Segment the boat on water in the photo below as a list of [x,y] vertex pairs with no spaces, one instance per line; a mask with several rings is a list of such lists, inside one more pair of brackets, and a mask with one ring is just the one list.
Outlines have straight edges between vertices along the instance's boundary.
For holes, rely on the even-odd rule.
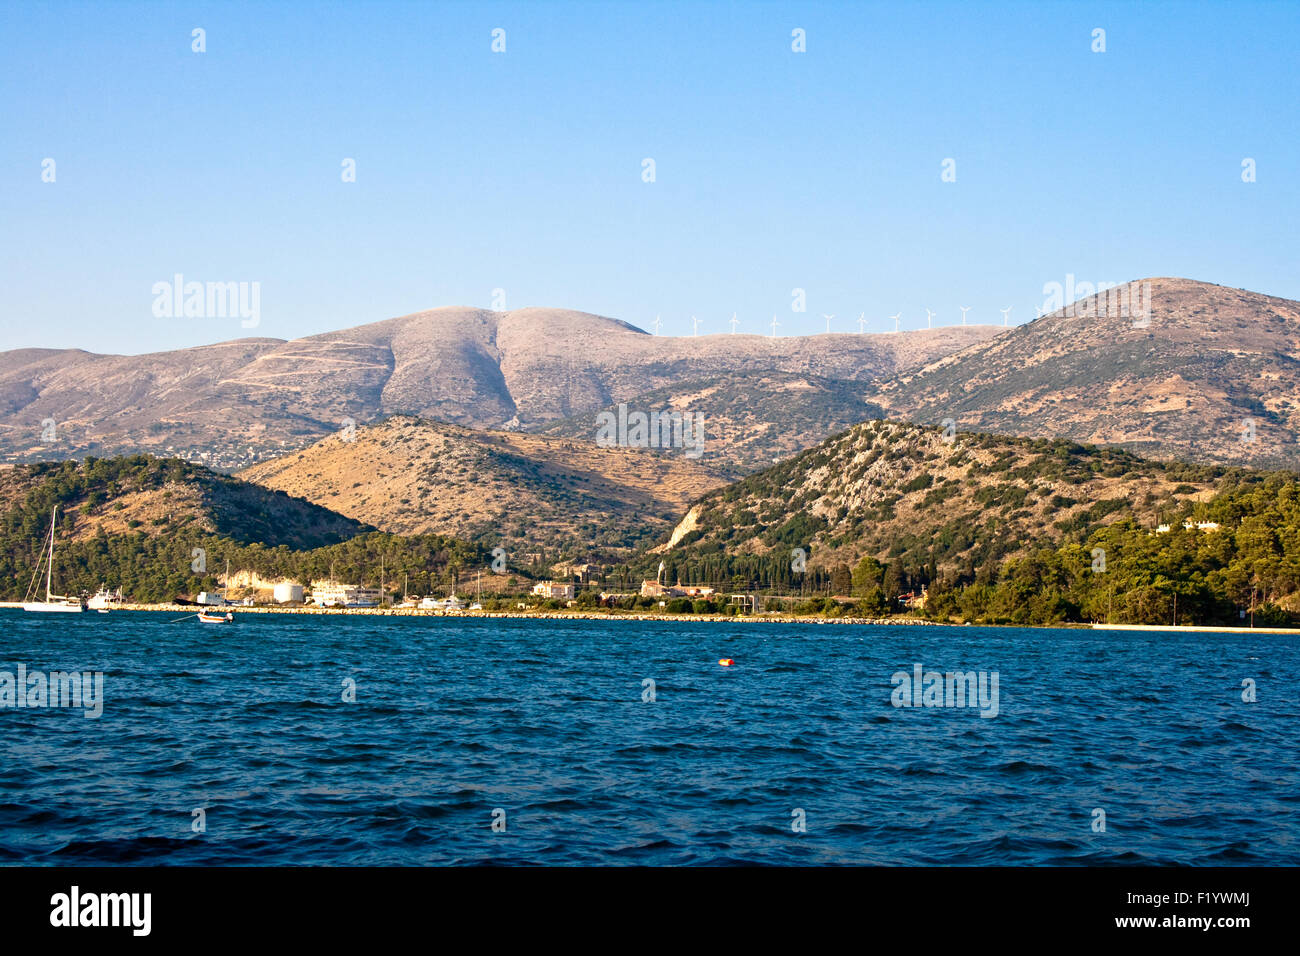
[[[24,611],[36,612],[79,613],[86,609],[81,598],[54,594],[52,590],[52,575],[54,556],[57,509],[57,504],[52,509],[48,546],[42,550],[42,555],[35,570],[22,606]],[[42,563],[46,568],[45,601],[32,600]]]
[[[233,623],[234,619],[233,613],[229,611],[222,613],[205,610],[200,611],[196,616],[198,622],[202,624],[226,624]],[[222,606],[228,605],[228,585],[230,573],[229,568],[229,562],[227,559],[225,575],[222,582],[222,592],[221,596]]]
[[95,594],[87,600],[87,608],[102,613],[108,613],[114,605],[121,605],[124,601],[120,587],[111,591],[103,584]]
[[462,610],[466,608],[465,604],[457,598],[455,594],[443,599],[436,599],[429,597],[424,598],[420,603],[419,608],[429,610]]

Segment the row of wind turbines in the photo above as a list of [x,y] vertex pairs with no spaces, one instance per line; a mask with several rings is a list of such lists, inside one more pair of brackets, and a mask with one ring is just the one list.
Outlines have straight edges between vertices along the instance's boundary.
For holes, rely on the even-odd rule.
[[[894,333],[900,332],[902,312],[888,317],[895,321]],[[866,321],[865,312],[858,317],[859,333],[864,335]],[[831,334],[831,321],[837,316],[823,313],[823,317],[826,321],[826,333]],[[933,318],[938,314],[926,308],[927,320],[927,328],[933,328]],[[731,334],[735,334],[739,322],[736,312],[729,321],[731,327]],[[773,315],[771,326],[772,330],[771,337],[776,337],[777,329],[780,325],[776,315]],[[1009,326],[1009,316],[1013,307],[1001,309],[1004,318],[1003,327]],[[693,336],[698,336],[700,321],[696,316],[692,315]],[[959,307],[962,314],[962,326],[967,326],[967,314],[972,307]],[[662,318],[657,314],[654,321],[655,336],[659,334]]]

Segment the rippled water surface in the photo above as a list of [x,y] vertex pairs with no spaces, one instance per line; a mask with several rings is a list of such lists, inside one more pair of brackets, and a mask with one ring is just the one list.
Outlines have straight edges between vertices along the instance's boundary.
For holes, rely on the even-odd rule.
[[[248,615],[232,626],[202,626],[165,614],[47,616],[1,611],[0,669],[104,671],[105,712],[95,721],[74,710],[0,709],[0,862],[223,864],[730,864],[1032,864],[1099,863],[1294,864],[1300,861],[1299,641],[1293,637],[851,625],[489,620]],[[891,676],[918,663],[928,669],[999,672],[999,715],[982,719],[977,709],[892,707]],[[1258,701],[1242,702],[1242,681],[1255,681]],[[356,702],[342,700],[346,678],[356,680]],[[197,808],[206,813],[206,833],[192,832]],[[1094,808],[1105,810],[1105,833],[1093,830]],[[792,831],[795,809],[803,810],[807,833]],[[491,829],[495,809],[504,810],[506,832]],[[655,701],[643,702],[645,678],[655,680]]]

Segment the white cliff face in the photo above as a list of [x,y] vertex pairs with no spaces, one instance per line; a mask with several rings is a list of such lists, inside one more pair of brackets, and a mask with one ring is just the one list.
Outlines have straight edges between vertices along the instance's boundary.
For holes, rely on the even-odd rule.
[[680,523],[676,526],[667,542],[652,549],[650,553],[665,553],[676,545],[688,534],[696,529],[702,509],[700,503],[691,507]]

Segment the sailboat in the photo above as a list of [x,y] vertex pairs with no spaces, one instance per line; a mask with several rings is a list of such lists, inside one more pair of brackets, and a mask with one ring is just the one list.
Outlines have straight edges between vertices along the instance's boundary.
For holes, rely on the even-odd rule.
[[[41,612],[66,612],[77,613],[85,610],[85,606],[79,597],[61,596],[52,593],[52,571],[54,560],[54,552],[57,505],[52,510],[48,547],[42,551],[42,557],[37,566],[22,606],[24,611]],[[42,562],[47,563],[47,578],[44,601],[30,601],[26,599],[33,596],[33,592]]]

